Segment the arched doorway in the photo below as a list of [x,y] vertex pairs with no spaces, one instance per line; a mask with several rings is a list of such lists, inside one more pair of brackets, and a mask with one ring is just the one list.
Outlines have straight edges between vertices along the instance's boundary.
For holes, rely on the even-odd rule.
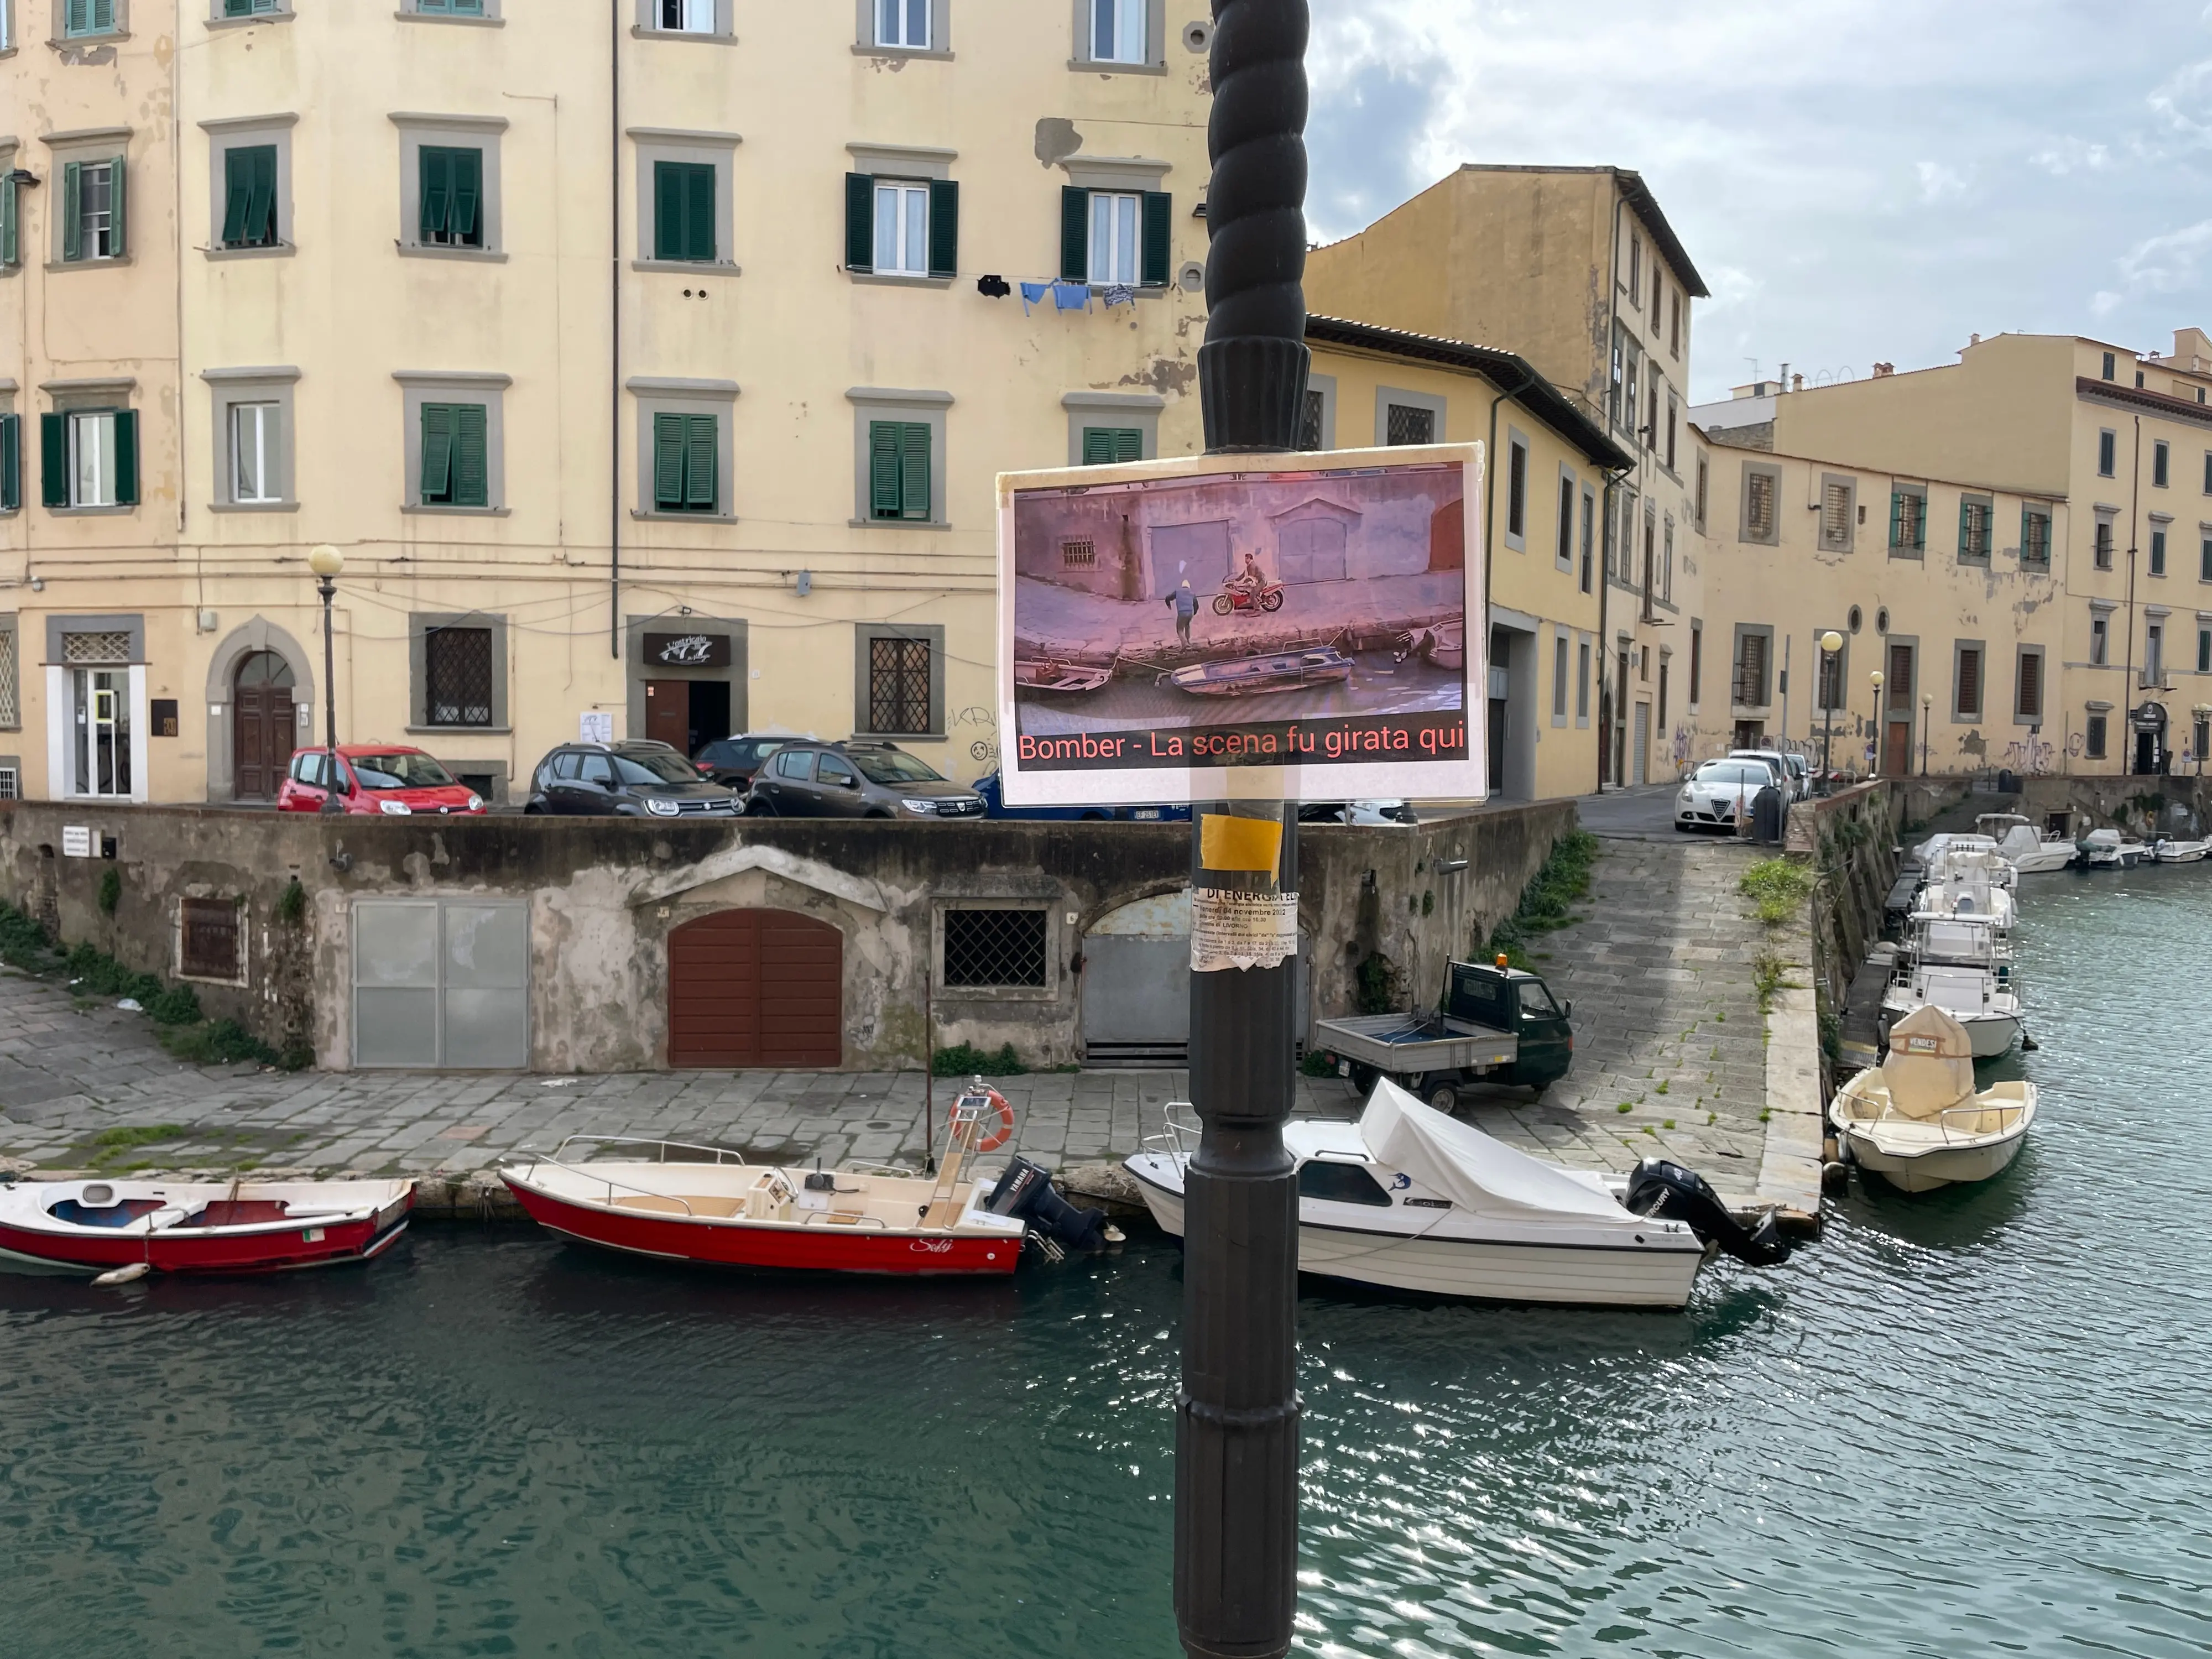
[[282,782],[296,737],[293,671],[283,657],[273,650],[254,650],[241,659],[234,677],[233,715],[234,798],[241,800],[273,799]]
[[842,1064],[842,936],[836,927],[799,913],[772,909],[734,909],[714,913],[678,927],[668,937],[669,1065],[673,1067],[836,1067]]

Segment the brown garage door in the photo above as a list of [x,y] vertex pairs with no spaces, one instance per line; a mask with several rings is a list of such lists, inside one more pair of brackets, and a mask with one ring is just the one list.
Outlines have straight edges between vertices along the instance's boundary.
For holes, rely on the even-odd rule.
[[670,935],[670,1065],[679,1067],[836,1066],[842,1063],[842,936],[835,927],[794,912],[744,909],[716,913],[684,925]]

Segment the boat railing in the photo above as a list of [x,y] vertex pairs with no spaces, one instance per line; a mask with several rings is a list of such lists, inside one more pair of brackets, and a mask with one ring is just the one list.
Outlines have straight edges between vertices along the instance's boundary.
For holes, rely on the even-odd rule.
[[743,1152],[726,1148],[652,1138],[583,1133],[568,1134],[544,1161],[560,1163],[571,1146],[587,1145],[653,1147],[659,1152],[654,1162],[669,1162],[667,1152],[672,1150],[705,1154],[715,1164],[728,1162],[742,1164],[748,1161]]
[[576,1133],[565,1138],[551,1154],[538,1153],[526,1147],[519,1150],[539,1163],[553,1165],[584,1182],[600,1184],[607,1188],[606,1203],[614,1204],[616,1190],[680,1204],[686,1216],[696,1215],[691,1205],[679,1194],[665,1193],[633,1183],[618,1181],[592,1167],[588,1159],[571,1162],[563,1158],[572,1145],[658,1147],[662,1154],[655,1162],[668,1163],[665,1154],[668,1148],[711,1154],[717,1164],[727,1161],[742,1165],[744,1158],[725,1149],[643,1138]]
[[1948,1120],[1955,1114],[1972,1114],[1977,1117],[1985,1114],[1995,1114],[1999,1121],[1993,1130],[1960,1131],[1960,1138],[1977,1139],[2009,1129],[2027,1110],[2026,1103],[1990,1103],[1967,1100],[1942,1109],[1937,1115],[1938,1126],[1948,1144],[1953,1138],[1953,1130]]
[[[1140,1139],[1141,1149],[1187,1164],[1196,1150],[1196,1143],[1202,1135],[1202,1126],[1196,1121],[1194,1106],[1189,1102],[1168,1102],[1162,1106],[1162,1131]],[[1192,1114],[1188,1119],[1177,1117],[1178,1112]]]

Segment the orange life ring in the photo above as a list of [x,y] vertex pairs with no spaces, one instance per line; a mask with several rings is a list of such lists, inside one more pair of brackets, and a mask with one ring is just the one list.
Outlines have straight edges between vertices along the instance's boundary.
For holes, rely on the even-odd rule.
[[[985,1100],[996,1107],[999,1123],[996,1132],[978,1141],[973,1151],[980,1154],[992,1152],[1006,1146],[1013,1136],[1015,1126],[1014,1114],[1008,1101],[997,1091],[986,1085],[979,1091]],[[957,1134],[960,1107],[975,1097],[977,1091],[971,1089],[955,1099],[948,1131]]]

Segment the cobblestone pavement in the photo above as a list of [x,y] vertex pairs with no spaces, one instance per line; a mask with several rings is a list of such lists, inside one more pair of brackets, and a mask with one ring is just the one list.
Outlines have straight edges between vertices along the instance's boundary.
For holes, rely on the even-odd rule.
[[[924,1080],[919,1074],[687,1072],[582,1077],[369,1072],[301,1074],[181,1064],[161,1050],[145,1017],[73,996],[59,983],[0,969],[0,1154],[37,1168],[297,1169],[465,1173],[484,1170],[525,1145],[547,1150],[569,1133],[626,1135],[746,1148],[776,1161],[919,1162],[923,1153]],[[1511,1145],[1575,1167],[1621,1170],[1656,1152],[1688,1164],[1733,1196],[1755,1190],[1763,1139],[1764,1053],[1752,964],[1758,934],[1734,888],[1747,852],[1733,844],[1607,840],[1585,919],[1540,942],[1534,956],[1556,994],[1576,1001],[1576,1067],[1540,1102],[1514,1088],[1471,1090],[1463,1115]],[[1187,1097],[1187,1076],[1179,1071],[1102,1071],[998,1079],[1018,1117],[1018,1150],[1050,1167],[1121,1158],[1158,1127],[1162,1105]],[[1297,1114],[1349,1118],[1358,1103],[1346,1083],[1301,1078]],[[100,1143],[103,1133],[169,1127],[179,1133],[127,1148]],[[935,1084],[940,1114],[954,1085]]]

